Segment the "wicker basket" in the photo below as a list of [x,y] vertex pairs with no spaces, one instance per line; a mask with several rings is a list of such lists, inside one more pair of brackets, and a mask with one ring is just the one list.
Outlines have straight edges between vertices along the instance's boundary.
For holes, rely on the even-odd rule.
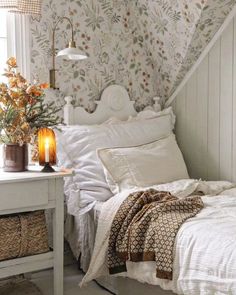
[[10,259],[26,256],[44,253],[49,251],[48,242],[48,236],[46,226],[45,216],[44,211],[37,211],[35,212],[25,213],[21,214],[4,216],[0,218],[0,261]]

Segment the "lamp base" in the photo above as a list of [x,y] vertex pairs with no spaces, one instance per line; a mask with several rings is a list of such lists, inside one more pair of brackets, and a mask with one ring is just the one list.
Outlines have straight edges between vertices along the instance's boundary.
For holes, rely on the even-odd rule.
[[51,173],[56,171],[50,166],[50,163],[46,162],[44,168],[40,171],[46,173]]

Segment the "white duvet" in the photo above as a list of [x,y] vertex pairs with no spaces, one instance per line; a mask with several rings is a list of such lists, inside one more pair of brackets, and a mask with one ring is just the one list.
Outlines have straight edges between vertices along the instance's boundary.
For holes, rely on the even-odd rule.
[[[194,180],[183,180],[163,185],[154,186],[155,189],[169,191],[180,198],[185,197],[197,190],[203,191],[207,196],[203,196],[204,208],[197,216],[186,221],[181,227],[176,238],[174,253],[173,276],[173,281],[157,279],[155,275],[156,266],[154,262],[127,262],[127,272],[123,275],[136,280],[154,285],[160,285],[163,289],[170,290],[178,294],[195,295],[215,295],[224,294],[231,295],[236,294],[236,189],[233,184],[226,182],[205,182]],[[96,278],[103,275],[108,275],[108,270],[106,264],[106,255],[108,244],[109,234],[112,221],[120,205],[131,191],[126,191],[116,195],[104,203],[99,220],[94,251],[89,269],[81,284],[81,286]]]

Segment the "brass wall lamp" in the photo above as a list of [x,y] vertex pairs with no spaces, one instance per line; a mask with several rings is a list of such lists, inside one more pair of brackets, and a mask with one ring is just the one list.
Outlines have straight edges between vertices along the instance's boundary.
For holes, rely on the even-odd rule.
[[[50,69],[50,88],[57,89],[56,86],[56,76],[55,59],[57,57],[61,57],[68,60],[74,60],[74,61],[78,60],[82,60],[87,58],[87,55],[81,53],[77,47],[76,49],[76,44],[74,40],[74,34],[73,25],[71,21],[68,17],[61,17],[54,26],[52,34],[52,69]],[[61,50],[56,54],[55,43],[55,35],[58,24],[62,22],[64,20],[65,20],[70,23],[71,33],[71,40],[66,48]]]

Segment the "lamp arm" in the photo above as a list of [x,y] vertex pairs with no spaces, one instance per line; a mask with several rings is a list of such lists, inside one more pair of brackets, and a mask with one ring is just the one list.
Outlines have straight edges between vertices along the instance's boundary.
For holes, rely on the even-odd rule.
[[51,83],[53,88],[55,88],[55,70],[56,72],[55,65],[55,58],[56,54],[55,45],[55,36],[56,30],[58,26],[58,24],[64,20],[68,21],[69,25],[70,23],[71,31],[71,44],[75,45],[74,38],[74,34],[73,25],[70,19],[69,18],[64,16],[64,17],[59,18],[59,20],[58,20],[53,28],[52,33],[52,68],[50,72],[51,72],[51,79],[50,77]]
[[[64,20],[67,20],[69,23],[71,27],[71,34],[72,32],[71,38],[73,42],[74,40],[74,33],[72,21],[67,17],[64,16],[64,17],[59,18],[59,19],[56,23],[53,29],[53,35],[54,41],[55,43],[55,32],[57,28],[58,24]],[[54,43],[54,48],[55,48],[55,44]]]

